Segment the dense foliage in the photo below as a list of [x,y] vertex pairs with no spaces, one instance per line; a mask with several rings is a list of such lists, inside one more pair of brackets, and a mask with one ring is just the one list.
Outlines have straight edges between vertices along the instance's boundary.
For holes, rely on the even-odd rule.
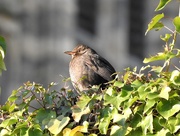
[[[160,60],[164,62],[163,66],[155,66],[149,65],[142,67],[139,71],[135,68],[133,69],[127,68],[124,73],[115,80],[108,83],[108,87],[103,90],[96,86],[78,96],[73,90],[66,88],[56,91],[52,87],[58,84],[52,83],[46,88],[39,84],[35,83],[27,82],[17,90],[13,90],[12,94],[4,105],[0,107],[0,136],[49,136],[53,135],[60,136],[82,136],[86,135],[91,136],[103,135],[118,136],[139,136],[143,135],[152,136],[180,136],[180,70],[180,69],[170,62],[173,59],[179,59],[180,55],[180,49],[175,48],[177,38],[180,32],[180,17],[175,17],[172,22],[174,25],[174,30],[170,29],[161,22],[165,15],[163,14],[157,14],[149,24],[146,33],[153,29],[159,30],[166,27],[170,31],[160,38],[165,42],[164,51],[157,54],[157,55],[144,59],[144,63],[147,63]],[[156,10],[162,10],[172,0],[160,0],[159,4]],[[0,50],[0,52],[4,51],[4,47]],[[1,58],[1,64],[5,66]],[[6,69],[0,65],[0,66],[1,69]],[[1,40],[0,44],[5,40]],[[39,105],[36,107],[32,106],[34,105]]]

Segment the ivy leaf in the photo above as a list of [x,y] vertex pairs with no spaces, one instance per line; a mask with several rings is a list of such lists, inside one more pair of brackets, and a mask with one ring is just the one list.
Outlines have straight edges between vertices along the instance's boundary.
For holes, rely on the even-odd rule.
[[178,16],[174,18],[173,23],[177,32],[180,33],[180,17]]
[[100,120],[99,127],[98,127],[101,134],[107,134],[107,131],[110,123],[111,117],[105,117]]
[[159,113],[160,114],[166,119],[168,120],[169,117],[173,116],[176,112],[180,111],[180,106],[179,101],[173,100],[170,101],[169,99],[169,101],[165,100],[163,100],[157,104],[157,110]]
[[77,105],[75,105],[71,108],[72,110],[72,116],[76,122],[79,122],[80,118],[81,120],[82,115],[90,113],[90,111],[91,111],[89,106],[85,107],[84,109],[80,109]]
[[172,81],[172,83],[179,86],[180,84],[180,72],[178,70],[174,70],[171,74],[170,81]]
[[18,119],[16,119],[13,117],[8,119],[7,119],[3,121],[0,125],[0,127],[7,128],[9,126],[18,122]]
[[101,134],[107,134],[107,132],[110,122],[112,118],[112,109],[109,107],[107,107],[103,109],[100,111],[100,120],[99,127],[98,127]]
[[163,87],[159,95],[159,97],[163,98],[167,100],[169,99],[169,93],[171,90],[171,88],[167,86],[166,86],[164,87]]
[[171,0],[160,0],[160,1],[156,9],[154,10],[157,11],[162,10]]
[[82,110],[84,109],[91,99],[90,97],[86,95],[82,95],[79,99],[80,100],[76,103],[78,107]]
[[111,128],[111,131],[110,136],[124,136],[126,132],[127,128],[128,127],[121,127],[117,125],[113,125]]
[[151,21],[148,25],[148,29],[146,30],[145,35],[151,30],[154,29],[156,29],[160,30],[164,25],[163,24],[159,22],[164,16],[163,12],[162,14],[158,14],[154,17],[153,17]]
[[113,86],[119,87],[120,88],[124,86],[124,83],[120,81],[116,81]]
[[62,131],[62,130],[68,123],[70,119],[69,117],[65,117],[61,120],[55,119],[51,119],[48,124],[47,126],[49,131],[53,134],[57,135],[58,134]]
[[120,96],[120,95],[115,96],[111,96],[107,94],[106,93],[104,97],[105,103],[104,104],[106,105],[111,104],[118,109],[119,109],[120,103],[121,105],[122,100]]
[[[37,112],[36,119],[39,123],[43,123],[45,120],[49,120],[56,117],[56,112],[54,111],[41,109],[38,111]],[[46,124],[45,123],[45,125],[46,125]]]
[[153,130],[153,117],[151,113],[150,115],[149,115],[144,118],[143,119],[141,123],[142,131],[143,129],[143,134],[146,135],[147,134],[147,130],[149,130],[152,134]]
[[153,100],[147,100],[146,105],[145,105],[143,114],[145,114],[149,109],[153,107],[156,102],[156,101],[152,99]]
[[167,122],[167,126],[171,133],[176,133],[180,128],[180,119],[179,118],[171,117],[170,117]]

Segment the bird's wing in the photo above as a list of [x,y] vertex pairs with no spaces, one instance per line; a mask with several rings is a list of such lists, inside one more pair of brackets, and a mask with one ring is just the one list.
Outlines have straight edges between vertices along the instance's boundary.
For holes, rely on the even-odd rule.
[[110,76],[114,73],[115,73],[115,70],[109,62],[97,54],[93,54],[93,55],[88,56],[91,57],[85,60],[86,65],[96,73],[106,80],[109,81],[113,79],[114,78]]

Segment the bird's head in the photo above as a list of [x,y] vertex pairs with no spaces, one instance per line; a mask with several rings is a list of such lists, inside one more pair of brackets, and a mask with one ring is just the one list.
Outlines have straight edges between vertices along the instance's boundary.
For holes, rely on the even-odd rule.
[[63,53],[73,56],[72,57],[73,59],[76,55],[77,56],[87,53],[86,52],[93,50],[87,46],[80,44],[79,44],[71,51],[67,51]]

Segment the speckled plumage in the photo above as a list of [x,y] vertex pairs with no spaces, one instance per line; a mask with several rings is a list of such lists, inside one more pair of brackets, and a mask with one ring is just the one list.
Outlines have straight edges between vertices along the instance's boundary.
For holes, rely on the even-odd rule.
[[93,85],[99,85],[107,82],[114,79],[116,77],[111,75],[114,73],[115,73],[115,69],[113,67],[109,62],[99,55],[94,50],[87,46],[80,44],[71,51],[66,51],[65,53],[72,56],[69,66],[70,77],[73,85],[76,90],[79,91],[87,90]]

